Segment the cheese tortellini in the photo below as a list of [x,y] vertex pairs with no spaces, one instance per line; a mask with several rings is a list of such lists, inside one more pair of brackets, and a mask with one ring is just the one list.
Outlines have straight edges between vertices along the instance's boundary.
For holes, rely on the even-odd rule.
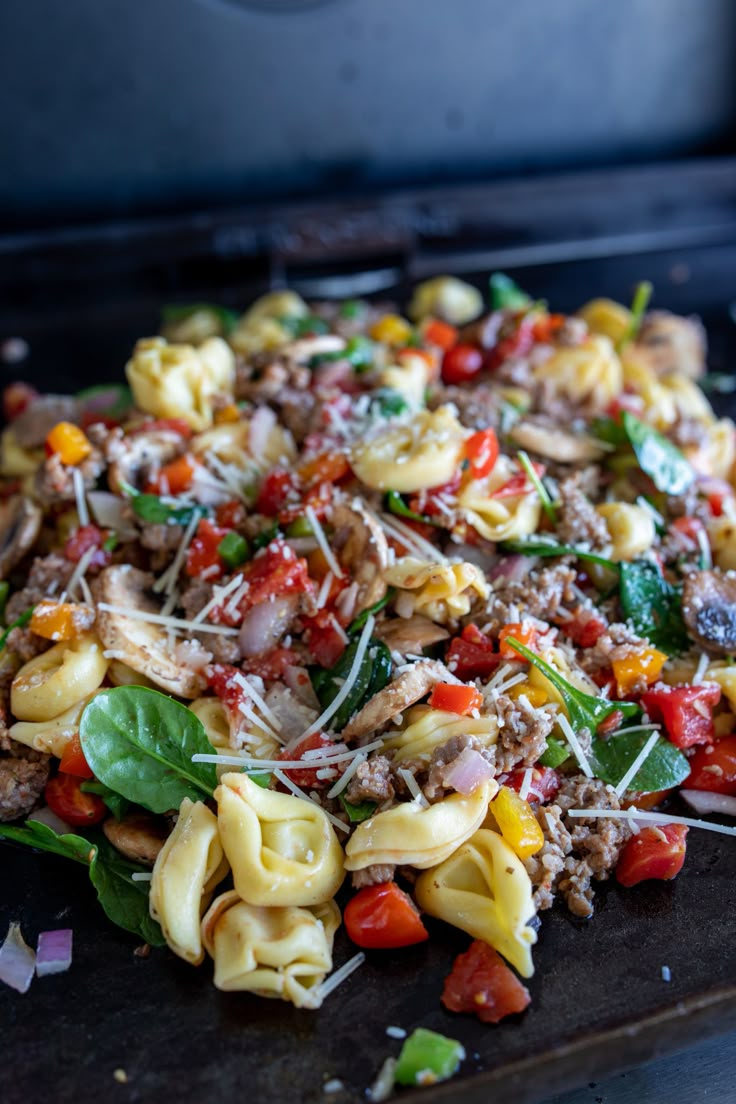
[[334,935],[340,923],[340,911],[333,901],[311,907],[278,907],[266,908],[250,905],[241,900],[236,891],[229,891],[215,900],[202,921],[202,936],[205,947],[215,962],[214,984],[217,988],[227,991],[247,991],[262,996],[288,1000],[297,1007],[317,1008],[321,1002],[315,991],[332,967],[332,950]]
[[602,335],[592,335],[580,346],[561,347],[534,369],[534,376],[537,381],[547,383],[554,395],[577,404],[585,404],[602,411],[623,390],[623,375],[621,363],[609,338]]
[[402,591],[396,598],[396,612],[405,617],[421,614],[440,624],[448,624],[470,612],[472,595],[487,599],[489,588],[482,571],[475,565],[467,562],[447,564],[421,561],[411,556],[401,558],[385,570],[384,577],[387,583]]
[[611,558],[615,561],[630,561],[640,556],[650,549],[656,538],[656,530],[651,512],[639,505],[622,502],[611,502],[602,504],[596,507],[598,514],[604,518],[612,544]]
[[72,641],[59,643],[25,663],[16,675],[11,685],[11,712],[21,721],[45,722],[60,716],[99,688],[107,672],[109,661],[104,657],[102,646],[94,633],[84,633]]
[[415,895],[418,905],[429,914],[445,921],[492,946],[512,964],[524,978],[533,975],[531,948],[536,941],[536,932],[528,925],[535,915],[531,881],[520,859],[496,831],[481,828],[445,861],[420,876],[415,887]]
[[456,326],[462,326],[479,316],[483,310],[484,303],[482,294],[477,288],[453,276],[439,276],[426,281],[416,286],[407,312],[412,321],[419,322],[429,316],[438,317]]
[[195,430],[202,430],[211,424],[213,419],[213,399],[218,394],[233,392],[235,361],[232,349],[219,337],[208,338],[199,347],[183,344],[169,344],[163,336],[138,340],[131,359],[126,366],[126,373],[136,404],[141,410],[160,418],[182,418]]
[[484,748],[489,748],[497,742],[498,722],[496,716],[460,717],[456,714],[435,709],[425,705],[417,705],[405,712],[406,726],[402,731],[384,740],[383,751],[393,753],[392,762],[395,767],[407,762],[419,761],[428,765],[433,752],[454,737],[463,735],[474,736]]
[[485,781],[468,796],[455,793],[425,808],[416,801],[401,803],[384,812],[380,812],[358,825],[346,848],[345,868],[351,872],[375,864],[411,865],[421,870],[431,867],[443,861],[477,830],[485,818],[490,801],[498,790],[496,781]]
[[359,441],[352,449],[351,465],[359,479],[369,487],[379,490],[392,490],[407,493],[438,486],[449,481],[460,462],[467,433],[448,407],[441,407],[435,411],[422,411],[414,415],[409,422],[391,424],[382,428],[368,440]]
[[[215,749],[228,753],[242,749],[250,756],[266,759],[276,758],[281,750],[281,744],[269,731],[257,725],[247,726],[245,717],[242,717],[242,726],[232,729],[225,707],[220,699],[211,695],[191,701],[188,706],[196,715],[203,724],[209,741]],[[217,764],[218,777],[233,768]]]
[[724,515],[710,519],[708,526],[708,532],[714,560],[716,566],[725,571],[736,570],[736,519]]
[[304,300],[295,292],[288,290],[281,290],[268,293],[256,300],[240,320],[235,330],[230,337],[230,343],[237,352],[244,356],[251,356],[260,352],[277,348],[292,340],[291,330],[280,320],[288,318],[298,319],[307,315],[309,310]]
[[241,898],[249,904],[263,906],[308,906],[322,903],[335,895],[344,878],[343,852],[332,825],[322,809],[311,801],[261,788],[245,774],[228,773],[222,776],[215,795],[218,805],[218,822],[223,847],[232,869],[234,884]]
[[686,446],[682,451],[699,474],[727,480],[736,460],[736,427],[731,419],[725,418],[713,423],[705,429],[702,441],[698,445]]
[[255,477],[259,471],[265,470],[278,464],[290,463],[294,461],[296,453],[293,437],[286,428],[278,424],[271,410],[266,407],[262,417],[270,420],[271,426],[263,436],[263,443],[259,445],[259,452],[256,456],[251,446],[251,431],[249,422],[241,421],[215,426],[199,434],[192,441],[190,450],[206,464],[209,456],[213,456],[223,464],[233,466],[246,475]]
[[217,818],[203,803],[184,798],[175,827],[165,842],[155,862],[150,889],[150,914],[159,924],[170,948],[180,957],[194,965],[199,965],[204,959],[200,929],[202,915],[208,904],[215,886],[225,877],[228,867],[218,833]]
[[85,707],[93,695],[82,699],[61,714],[49,720],[33,722],[29,721],[18,721],[9,728],[8,733],[11,738],[35,750],[61,758],[69,742],[78,733],[80,718]]
[[405,354],[400,364],[392,364],[383,369],[380,375],[380,382],[382,386],[398,392],[405,398],[411,407],[417,409],[423,406],[425,391],[429,381],[429,369],[426,361],[418,355]]
[[468,522],[486,539],[494,542],[520,538],[534,533],[538,527],[541,505],[536,491],[532,490],[527,493],[494,498],[494,493],[520,473],[516,464],[507,455],[500,455],[491,473],[482,479],[471,481],[458,492],[458,507]]
[[586,323],[590,332],[607,337],[615,346],[625,338],[631,327],[632,319],[631,311],[616,301],[606,298],[597,298],[586,303],[577,313]]

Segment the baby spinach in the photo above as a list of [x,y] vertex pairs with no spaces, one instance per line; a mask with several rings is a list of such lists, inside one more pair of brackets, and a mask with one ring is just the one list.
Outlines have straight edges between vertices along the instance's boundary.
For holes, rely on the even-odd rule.
[[377,808],[377,803],[372,801],[367,800],[356,804],[348,801],[344,796],[340,795],[339,800],[351,823],[360,823],[370,818]]
[[86,780],[81,782],[80,789],[84,792],[94,794],[101,797],[107,807],[117,820],[121,820],[128,810],[130,806],[130,802],[126,799],[118,794],[103,783],[93,780]]
[[[621,781],[651,735],[649,731],[628,733],[624,730],[606,740],[595,737],[587,757],[596,777],[614,787]],[[629,790],[648,793],[672,788],[681,784],[688,776],[690,769],[687,758],[668,740],[660,736],[645,760],[628,786]]]
[[197,303],[193,304],[174,304],[164,305],[162,312],[162,322],[173,324],[186,320],[196,313],[203,312],[208,312],[216,316],[223,333],[227,336],[235,329],[241,316],[237,312],[219,305],[206,303]]
[[[340,731],[348,723],[349,719],[386,685],[390,678],[392,664],[389,649],[381,642],[372,637],[349,695],[332,718],[331,725],[334,731]],[[339,692],[353,664],[359,641],[355,638],[347,647],[339,661],[330,669],[311,668],[310,675],[315,692],[323,710],[332,702]]]
[[382,610],[389,602],[395,594],[395,588],[388,587],[385,595],[372,606],[361,612],[350,624],[347,629],[348,635],[353,635],[360,632],[364,626],[369,616],[374,615]]
[[597,554],[565,544],[560,544],[551,539],[539,538],[533,539],[509,541],[503,543],[499,546],[501,551],[509,553],[545,557],[557,557],[567,555],[574,556],[582,561],[594,563],[615,572],[619,570],[619,564]]
[[132,874],[148,872],[144,866],[127,861],[112,847],[101,832],[96,832],[90,839],[72,833],[57,834],[49,826],[29,819],[23,827],[0,825],[0,837],[73,860],[86,866],[102,907],[110,920],[120,927],[142,938],[151,945],[160,946],[166,944],[159,926],[151,917],[149,910],[149,881],[133,881]]
[[665,437],[627,411],[622,411],[622,425],[642,471],[650,477],[658,490],[671,495],[681,495],[692,483],[695,477],[693,468],[677,447]]
[[401,392],[392,388],[385,387],[379,389],[373,393],[370,404],[369,413],[372,418],[388,418],[405,414],[409,409],[409,403]]
[[517,652],[538,669],[561,694],[572,728],[577,732],[585,728],[593,735],[599,725],[613,713],[620,711],[622,718],[631,717],[638,712],[639,706],[633,702],[610,701],[604,698],[596,698],[571,685],[565,678],[548,663],[510,635],[506,641]]
[[645,638],[655,647],[672,656],[688,649],[689,640],[682,614],[682,588],[667,581],[655,563],[647,559],[620,563],[620,600],[623,612],[637,634]]
[[390,490],[385,494],[385,505],[389,512],[397,516],[420,522],[424,524],[437,525],[437,520],[428,516],[422,515],[413,511],[407,506],[402,497],[398,492]]
[[6,647],[8,638],[13,629],[25,627],[30,622],[36,606],[32,606],[27,609],[14,621],[6,628],[0,636],[0,652]]
[[155,813],[178,809],[184,796],[196,800],[211,796],[217,784],[215,765],[191,762],[192,754],[213,752],[201,722],[189,709],[162,693],[138,686],[121,686],[100,692],[87,704],[80,721],[80,738],[86,759],[96,778],[122,796]]
[[492,310],[508,309],[513,310],[523,310],[531,304],[531,297],[521,289],[512,278],[502,272],[492,273],[489,279],[490,305]]
[[176,506],[170,505],[162,501],[160,497],[154,494],[139,492],[129,485],[124,484],[124,489],[130,500],[132,508],[138,517],[152,524],[164,524],[168,523],[186,525],[196,516],[205,517],[209,512],[207,508],[199,504]]

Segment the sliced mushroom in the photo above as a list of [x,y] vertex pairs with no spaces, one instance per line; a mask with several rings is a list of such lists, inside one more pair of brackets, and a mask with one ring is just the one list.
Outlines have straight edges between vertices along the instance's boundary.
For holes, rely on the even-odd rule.
[[695,380],[704,374],[707,347],[705,330],[699,319],[692,317],[687,318],[664,311],[653,311],[646,314],[637,339],[631,350],[637,358],[644,359],[659,376],[676,372]]
[[158,614],[160,610],[159,604],[149,595],[150,575],[128,564],[110,566],[101,572],[96,585],[96,601],[115,607],[115,611],[98,608],[97,630],[105,648],[115,653],[115,657],[134,670],[146,676],[158,686],[172,694],[188,699],[200,696],[206,688],[206,679],[201,670],[188,667],[173,655],[166,630],[163,626],[128,616],[122,610],[129,609]]
[[108,818],[102,825],[103,831],[110,843],[123,855],[132,861],[153,865],[169,833],[166,822],[162,819],[146,813],[131,813],[118,821],[113,817]]
[[42,521],[42,511],[31,499],[21,495],[14,495],[7,500],[0,511],[0,579],[5,579],[10,572],[33,546],[39,534]]
[[359,586],[353,616],[373,606],[385,596],[387,585],[382,575],[388,563],[389,551],[385,535],[381,527],[367,512],[356,498],[349,506],[343,503],[336,505],[332,513],[332,523],[334,531],[333,545],[341,565],[348,569],[351,581]]
[[341,734],[341,738],[344,742],[349,743],[380,729],[390,720],[426,695],[436,683],[443,681],[452,681],[453,677],[442,662],[431,660],[416,662],[410,670],[403,672],[387,686],[376,694],[350,721]]
[[558,427],[531,420],[523,420],[514,425],[510,433],[512,440],[523,449],[530,451],[563,464],[589,463],[602,459],[607,450],[601,443],[590,437],[583,434],[575,435]]
[[702,647],[716,654],[736,654],[736,573],[724,574],[716,570],[693,572],[686,577],[683,589],[682,607],[684,620],[690,634]]
[[449,634],[447,630],[421,615],[415,615],[407,619],[400,618],[387,620],[377,624],[374,635],[383,641],[391,651],[397,651],[403,654],[421,654],[423,648],[430,646],[448,638]]
[[111,490],[116,493],[123,493],[123,483],[135,487],[147,477],[149,473],[168,463],[175,458],[183,451],[185,444],[183,437],[174,430],[161,429],[139,432],[126,437],[117,446],[118,455],[111,463],[108,470],[108,483]]

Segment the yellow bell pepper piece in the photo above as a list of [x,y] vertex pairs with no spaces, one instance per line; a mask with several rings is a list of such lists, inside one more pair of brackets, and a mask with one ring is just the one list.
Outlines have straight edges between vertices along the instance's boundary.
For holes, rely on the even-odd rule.
[[530,682],[524,681],[510,688],[508,692],[509,696],[516,700],[522,695],[526,697],[532,707],[538,708],[547,703],[549,698],[546,692],[542,687],[533,685]]
[[394,346],[405,345],[411,337],[413,332],[411,325],[403,318],[394,314],[386,314],[377,320],[370,329],[370,335],[374,340]]
[[46,444],[51,451],[59,456],[63,464],[73,466],[78,464],[91,454],[92,447],[84,432],[77,426],[69,422],[62,421],[56,424],[47,435]]
[[668,656],[654,648],[645,648],[639,652],[612,661],[612,669],[617,682],[617,691],[620,697],[624,697],[636,689],[637,685],[644,679],[647,686],[657,681]]
[[528,803],[509,787],[502,786],[489,807],[505,841],[520,859],[525,859],[540,850],[544,844],[544,836],[541,828]]

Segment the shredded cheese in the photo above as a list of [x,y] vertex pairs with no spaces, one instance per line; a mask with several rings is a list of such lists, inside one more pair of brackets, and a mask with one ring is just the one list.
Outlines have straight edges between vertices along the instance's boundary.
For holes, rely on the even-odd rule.
[[325,533],[318,519],[312,506],[308,505],[305,508],[305,516],[310,525],[314,536],[320,548],[331,571],[336,578],[343,578],[344,574],[331,549]]
[[490,690],[495,688],[503,681],[505,677],[514,672],[514,667],[510,664],[504,664],[499,667],[486,685],[486,690]]
[[90,518],[86,500],[84,479],[82,473],[78,467],[72,468],[72,477],[80,528],[90,525]]
[[[448,559],[434,546],[428,541],[413,530],[393,514],[390,520],[390,524],[406,539],[411,540],[414,547],[419,552],[420,558],[424,558],[439,563],[447,563]],[[386,525],[386,515],[381,515],[381,524]]]
[[266,703],[253,684],[253,682],[241,673],[238,672],[233,676],[232,681],[247,693],[253,700],[255,704],[276,731],[280,731],[282,727],[281,722]]
[[151,881],[152,877],[152,872],[133,872],[131,875],[131,880],[136,881],[143,882],[147,882]]
[[507,680],[497,685],[495,688],[499,694],[503,694],[513,687],[527,680],[527,672],[520,672]]
[[366,957],[364,952],[359,952],[322,983],[312,991],[308,1007],[317,1007],[357,969],[364,963]]
[[[225,465],[213,451],[209,450],[204,455],[205,460],[217,473],[235,497],[243,501],[248,501],[242,483],[242,474],[237,468],[232,465]],[[238,475],[233,475],[234,471]]]
[[303,790],[296,784],[279,768],[273,768],[273,775],[297,797],[314,805],[321,810],[334,826],[347,834],[350,830],[346,824],[315,801]]
[[191,762],[200,762],[224,765],[240,765],[247,764],[246,770],[276,769],[315,768],[332,766],[366,754],[383,746],[383,739],[378,739],[362,747],[335,753],[327,752],[323,755],[307,758],[308,752],[298,760],[272,760],[244,755],[239,756],[211,753],[197,753],[191,757]]
[[654,731],[644,745],[624,775],[615,788],[615,792],[619,797],[624,793],[642,765],[646,760],[653,749],[659,737],[659,731]]
[[353,776],[361,764],[367,760],[367,753],[361,752],[355,755],[349,765],[338,780],[327,793],[327,798],[334,798],[344,791]]
[[238,705],[238,711],[244,715],[254,726],[262,728],[265,732],[280,743],[284,742],[280,736],[268,723],[265,719],[257,715],[251,705],[247,702],[242,701]]
[[359,638],[353,662],[343,685],[333,700],[311,725],[306,729],[301,738],[306,738],[318,731],[322,730],[340,708],[349,695],[356,681],[368,647],[375,623],[375,617],[370,614]]
[[222,587],[214,587],[212,598],[208,602],[192,619],[192,623],[195,624],[206,619],[209,613],[217,606],[228,596],[241,585],[243,578],[242,574],[238,574],[225,585]]
[[328,571],[323,580],[316,599],[316,606],[320,609],[324,607],[329,596],[334,576],[332,571]]
[[701,685],[710,662],[709,656],[705,653],[701,653],[696,670],[692,678],[692,685]]
[[587,759],[577,736],[573,730],[568,718],[561,712],[557,718],[557,722],[563,733],[583,773],[589,778],[593,778],[594,774]]
[[736,836],[736,827],[710,823],[699,819],[646,811],[631,807],[620,811],[599,808],[585,809],[573,809],[568,811],[567,815],[574,818],[610,818],[625,819],[632,822],[643,821],[656,825],[681,824],[691,827],[700,828],[722,834]]
[[163,574],[153,583],[152,589],[155,594],[164,591],[169,596],[172,592],[178,579],[179,574],[190,543],[199,524],[200,518],[199,512],[195,512],[189,521],[185,529],[173,561]]
[[199,624],[195,625],[189,620],[167,616],[137,609],[102,602],[98,604],[98,609],[128,617],[132,619],[165,626],[173,630],[205,632],[231,636],[238,635],[239,629],[219,625]]
[[420,788],[414,776],[408,768],[399,768],[397,773],[401,776],[415,801],[424,808],[429,808],[429,803]]
[[99,550],[98,546],[95,545],[85,551],[77,563],[67,585],[66,591],[72,597],[77,585],[80,585],[83,577],[92,559]]
[[533,778],[533,768],[527,768],[524,773],[519,791],[519,795],[522,800],[527,800],[530,790]]

